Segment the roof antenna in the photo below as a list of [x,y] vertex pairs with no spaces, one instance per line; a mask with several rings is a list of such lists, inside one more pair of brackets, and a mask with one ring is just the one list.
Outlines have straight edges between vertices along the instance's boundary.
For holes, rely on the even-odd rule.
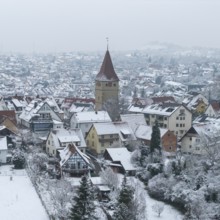
[[107,50],[108,52],[109,44],[109,39],[110,38],[106,37],[107,45]]

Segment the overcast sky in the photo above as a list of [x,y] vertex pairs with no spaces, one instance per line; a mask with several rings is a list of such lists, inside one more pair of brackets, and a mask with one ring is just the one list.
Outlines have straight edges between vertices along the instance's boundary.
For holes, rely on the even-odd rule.
[[148,42],[155,41],[173,43],[181,45],[191,46],[220,47],[220,30],[219,26],[220,16],[220,0],[0,0],[0,52],[51,52],[89,50],[106,50],[106,37],[109,37],[110,50],[142,49]]

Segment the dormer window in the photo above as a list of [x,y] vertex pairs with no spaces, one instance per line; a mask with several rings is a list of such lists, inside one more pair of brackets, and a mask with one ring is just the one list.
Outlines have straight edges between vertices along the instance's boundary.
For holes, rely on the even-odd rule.
[[80,146],[80,142],[76,142],[76,146]]

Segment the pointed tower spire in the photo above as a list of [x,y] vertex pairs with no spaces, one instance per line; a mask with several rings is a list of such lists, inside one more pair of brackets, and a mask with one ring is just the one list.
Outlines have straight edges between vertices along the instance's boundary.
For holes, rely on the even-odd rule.
[[109,39],[110,38],[106,37],[107,45],[107,50],[108,52],[109,43]]
[[102,64],[99,72],[96,77],[96,81],[119,81],[119,79],[114,69],[111,58],[110,54],[108,50],[108,44],[107,46],[107,50]]

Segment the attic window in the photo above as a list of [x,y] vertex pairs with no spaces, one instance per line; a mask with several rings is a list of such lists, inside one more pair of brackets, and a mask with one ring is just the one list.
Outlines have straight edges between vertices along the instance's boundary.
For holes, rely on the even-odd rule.
[[184,114],[185,113],[185,109],[180,109],[180,114]]

